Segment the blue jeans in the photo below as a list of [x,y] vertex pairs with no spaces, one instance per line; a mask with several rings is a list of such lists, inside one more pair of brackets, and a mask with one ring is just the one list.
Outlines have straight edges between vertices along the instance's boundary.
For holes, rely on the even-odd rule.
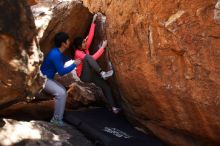
[[58,82],[54,80],[50,79],[47,79],[44,89],[46,92],[54,96],[55,96],[55,105],[53,118],[57,120],[61,120],[63,119],[64,109],[65,111],[65,106],[66,102],[67,94],[65,87]]

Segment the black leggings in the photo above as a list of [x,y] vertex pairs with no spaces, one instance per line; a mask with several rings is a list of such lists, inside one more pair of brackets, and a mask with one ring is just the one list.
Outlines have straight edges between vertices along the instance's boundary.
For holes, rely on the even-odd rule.
[[[111,107],[115,106],[115,104],[112,96],[112,92],[110,87],[106,81],[99,75],[100,70],[101,72],[101,68],[98,64],[93,58],[92,56],[88,55],[86,55],[83,60],[83,67],[82,72],[80,78],[83,82],[92,82],[97,86],[99,86],[102,90],[109,103]],[[95,72],[92,71],[94,70]]]

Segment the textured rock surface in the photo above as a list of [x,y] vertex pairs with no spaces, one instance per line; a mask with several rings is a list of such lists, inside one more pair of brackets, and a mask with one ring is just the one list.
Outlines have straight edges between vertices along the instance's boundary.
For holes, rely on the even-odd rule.
[[28,4],[31,6],[37,4],[37,1],[35,0],[28,0]]
[[[38,30],[38,39],[41,41],[40,46],[45,55],[53,46],[53,39],[55,34],[60,31],[66,31],[70,36],[70,40],[72,41],[74,37],[79,36],[85,36],[90,26],[92,15],[88,10],[88,9],[84,7],[80,1],[64,2],[60,3],[52,2],[41,0],[38,4],[32,7],[33,12],[35,17],[35,22],[37,26]],[[99,100],[104,98],[102,93],[101,93],[100,89],[91,84],[86,84],[79,81],[79,79],[72,77],[71,74],[61,77],[57,75],[55,78],[67,88],[69,88],[68,92],[67,107],[71,108],[74,101],[79,102],[84,105],[87,105],[93,102],[97,99]],[[69,51],[65,52],[66,55],[71,56],[72,54],[70,48]],[[44,98],[43,96],[40,97]]]
[[77,76],[76,73],[72,74],[71,73],[61,77],[57,75],[55,77],[57,81],[58,81],[68,89],[67,91],[68,93],[67,104],[66,108],[70,108],[70,110],[73,106],[75,102],[76,103],[86,106],[97,103],[103,104],[105,100],[104,96],[102,92],[101,88],[97,87],[95,84],[91,83],[85,83],[81,81],[80,80]]
[[0,46],[1,50],[0,57],[0,103],[0,109],[5,107],[20,100],[25,100],[25,97],[31,95],[37,90],[38,90],[42,83],[38,75],[38,69],[40,58],[40,50],[36,47],[35,40],[36,31],[35,30],[34,20],[32,14],[28,5],[26,1],[16,1],[6,0],[0,2],[0,7],[1,11],[0,18]]
[[[53,8],[53,12],[52,17],[47,27],[47,28],[43,34],[43,36],[40,41],[40,45],[41,49],[44,53],[45,54],[53,47],[54,37],[57,32],[63,31],[68,33],[70,37],[71,43],[73,39],[73,38],[77,36],[84,36],[84,34],[87,30],[90,24],[89,20],[91,20],[92,16],[92,15],[88,10],[88,9],[84,7],[80,1],[66,1],[68,2],[64,2],[60,3]],[[68,51],[65,53],[70,54],[72,53]]]
[[192,0],[182,1],[168,0],[164,1],[158,0],[149,1],[141,0],[130,0],[122,1],[104,0],[100,1],[88,0],[83,0],[85,5],[93,12],[102,11],[107,17],[107,23],[106,27],[110,50],[110,55],[115,67],[116,75],[122,96],[124,109],[130,117],[132,117],[144,126],[150,129],[154,134],[170,144],[190,146],[191,145],[209,145],[220,144],[219,136],[220,132],[220,110],[219,106],[220,96],[220,55],[219,48],[220,44],[219,7],[219,1],[213,0]]
[[52,100],[46,100],[48,101],[43,101],[31,103],[21,102],[18,103],[5,109],[1,110],[0,115],[0,117],[3,117],[9,119],[13,119],[25,121],[37,120],[41,120],[48,121],[52,118],[54,109],[54,101]]
[[93,144],[84,137],[79,131],[74,128],[70,126],[59,127],[46,122],[40,121],[33,121],[27,122],[23,121],[19,121],[8,119],[4,119],[4,123],[1,125],[0,130],[0,145],[15,145],[36,146],[64,146],[62,145],[69,146],[92,146]]
[[[96,13],[98,14],[95,24],[96,23],[95,35],[94,36],[92,44],[90,48],[90,53],[92,54],[96,52],[100,47],[102,43],[102,41],[107,39],[106,32],[106,16],[100,13]],[[103,54],[97,61],[103,70],[107,71],[112,69],[113,68],[114,70],[114,66],[112,66],[111,61],[111,59],[109,55],[109,47],[105,48],[105,52]],[[114,100],[119,99],[120,95],[120,91],[119,93],[117,82],[115,76],[112,77],[107,80],[107,81],[112,88],[113,96],[116,99]]]

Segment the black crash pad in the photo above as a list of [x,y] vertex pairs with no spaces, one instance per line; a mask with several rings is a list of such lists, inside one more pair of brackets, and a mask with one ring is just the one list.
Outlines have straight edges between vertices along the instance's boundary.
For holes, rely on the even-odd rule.
[[161,141],[150,135],[147,135],[137,130],[126,120],[125,116],[121,114],[116,115],[104,108],[98,108],[94,109],[89,109],[81,111],[68,111],[66,112],[64,117],[65,121],[72,125],[76,127],[81,131],[89,138],[94,141],[95,145],[98,146],[160,146],[164,145],[161,142]]

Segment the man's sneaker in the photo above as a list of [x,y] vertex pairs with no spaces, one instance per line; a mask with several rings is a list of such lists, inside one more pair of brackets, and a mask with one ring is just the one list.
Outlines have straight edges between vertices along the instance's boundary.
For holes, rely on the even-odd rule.
[[53,118],[50,120],[50,124],[51,123],[58,126],[66,126],[66,122],[65,124],[62,120],[57,120]]
[[103,71],[100,73],[101,77],[105,80],[112,76],[113,74],[113,70],[111,70],[106,72],[104,71]]
[[114,114],[118,114],[121,110],[121,109],[116,107],[112,107],[112,111]]

